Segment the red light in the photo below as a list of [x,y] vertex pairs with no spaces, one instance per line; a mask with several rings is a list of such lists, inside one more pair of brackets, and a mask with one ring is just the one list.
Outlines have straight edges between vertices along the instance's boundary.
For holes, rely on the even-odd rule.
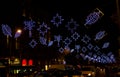
[[29,66],[32,66],[33,64],[33,60],[31,58],[28,63]]
[[27,66],[27,61],[28,60],[24,59],[22,61],[22,66]]

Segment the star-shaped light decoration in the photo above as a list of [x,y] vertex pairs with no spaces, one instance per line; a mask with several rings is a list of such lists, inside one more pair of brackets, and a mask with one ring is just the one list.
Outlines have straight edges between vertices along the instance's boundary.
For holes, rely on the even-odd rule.
[[70,33],[74,33],[74,32],[77,28],[77,27],[80,25],[76,23],[78,22],[74,21],[71,17],[71,19],[65,27],[70,31],[72,32]]
[[67,38],[63,41],[66,46],[69,46],[71,44],[72,40],[70,38],[66,37]]
[[56,27],[60,27],[58,26],[63,23],[61,22],[65,19],[62,19],[62,15],[61,17],[57,12],[56,17],[55,15],[51,21]]
[[80,36],[76,31],[71,37],[76,41],[77,41]]
[[44,37],[45,33],[47,33],[49,29],[50,31],[50,27],[46,26],[48,25],[43,22],[40,26],[39,24],[39,28],[36,29],[40,32],[38,33],[42,34]]
[[32,40],[29,44],[33,49],[37,44],[37,43],[33,38]]

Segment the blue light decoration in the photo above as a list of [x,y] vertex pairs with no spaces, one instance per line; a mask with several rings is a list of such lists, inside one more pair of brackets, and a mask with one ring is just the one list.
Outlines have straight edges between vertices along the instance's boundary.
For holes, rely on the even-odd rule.
[[54,41],[57,41],[58,45],[57,43],[58,48],[60,45],[60,41],[62,40],[62,36],[60,35],[55,35],[54,37]]
[[37,43],[33,38],[32,40],[29,44],[33,49],[37,44]]
[[78,53],[81,47],[80,45],[75,45],[75,49],[76,49]]
[[100,49],[97,45],[93,48],[95,50],[93,51],[97,51],[96,52],[100,50]]
[[92,50],[93,46],[94,47],[90,42],[87,46],[88,49],[91,50]]
[[67,24],[65,27],[70,31],[72,32],[70,33],[74,33],[74,32],[77,28],[77,27],[80,25],[76,23],[78,22],[74,21],[71,17],[71,19]]
[[2,31],[4,35],[12,37],[12,31],[10,27],[6,24],[2,24],[1,27],[2,25]]
[[80,36],[76,31],[71,37],[76,41],[77,41]]
[[109,47],[110,43],[111,42],[105,42],[102,47],[102,49],[107,48]]
[[104,14],[104,13],[97,8],[94,10],[94,11],[87,16],[86,21],[84,25],[86,26],[87,25],[91,25],[97,22]]
[[56,17],[55,15],[51,21],[56,27],[60,27],[58,26],[63,23],[61,22],[65,19],[62,19],[62,15],[61,17],[57,12]]
[[[14,36],[14,38],[16,38],[20,37],[21,33],[22,32],[16,32]],[[19,31],[21,31],[20,29]]]
[[49,41],[48,43],[48,47],[52,46],[54,42],[53,41]]
[[71,44],[72,40],[70,38],[66,37],[67,38],[63,41],[65,45],[65,46],[69,46]]
[[42,33],[42,36],[44,36],[46,32],[47,33],[49,29],[50,31],[50,27],[46,26],[48,25],[43,22],[40,26],[39,24],[39,28],[36,29],[38,30],[41,35]]
[[47,39],[41,36],[40,38],[39,36],[39,40],[42,45],[47,45]]
[[33,37],[32,36],[32,30],[34,26],[35,28],[35,21],[31,20],[27,21],[24,21],[24,30],[27,30],[28,28],[29,32],[29,38]]
[[75,51],[76,50],[72,49],[70,51],[71,53]]
[[82,53],[83,51],[84,53],[88,50],[87,49],[86,47],[82,47],[81,51],[82,49]]
[[62,48],[59,48],[59,52],[62,53],[64,52],[64,48],[60,47]]
[[98,31],[100,32],[96,33],[95,40],[94,38],[95,41],[100,40],[105,36],[106,36],[107,32],[106,34],[106,31]]
[[83,42],[86,44],[89,42],[90,42],[91,38],[87,35],[85,34],[81,40]]

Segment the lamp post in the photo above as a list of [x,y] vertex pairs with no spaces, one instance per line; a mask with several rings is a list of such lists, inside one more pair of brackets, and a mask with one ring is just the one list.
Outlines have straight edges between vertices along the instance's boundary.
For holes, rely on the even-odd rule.
[[22,30],[21,29],[17,29],[17,30],[14,37],[16,42],[15,41],[15,45],[16,51],[19,47],[18,38],[18,36],[19,38],[22,32]]

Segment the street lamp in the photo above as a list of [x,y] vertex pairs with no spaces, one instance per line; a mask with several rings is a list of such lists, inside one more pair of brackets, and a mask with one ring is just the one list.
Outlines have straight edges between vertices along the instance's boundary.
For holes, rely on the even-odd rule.
[[15,46],[16,49],[18,49],[18,36],[19,38],[22,32],[22,30],[21,29],[17,29],[17,30],[14,37],[16,41]]

